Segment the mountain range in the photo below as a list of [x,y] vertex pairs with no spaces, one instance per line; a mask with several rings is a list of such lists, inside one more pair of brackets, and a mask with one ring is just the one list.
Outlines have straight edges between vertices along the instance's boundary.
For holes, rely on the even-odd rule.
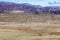
[[6,2],[0,2],[0,13],[2,13],[14,10],[21,10],[26,12],[30,12],[36,14],[45,13],[49,13],[60,14],[60,6],[49,6],[43,7],[39,5],[34,5],[27,3],[22,3],[18,4],[18,3]]

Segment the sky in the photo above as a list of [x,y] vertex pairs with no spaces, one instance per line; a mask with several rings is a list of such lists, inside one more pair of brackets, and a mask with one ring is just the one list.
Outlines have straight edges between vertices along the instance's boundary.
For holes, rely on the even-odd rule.
[[35,5],[47,6],[60,6],[60,0],[0,0],[0,1],[9,2],[21,3],[29,3]]

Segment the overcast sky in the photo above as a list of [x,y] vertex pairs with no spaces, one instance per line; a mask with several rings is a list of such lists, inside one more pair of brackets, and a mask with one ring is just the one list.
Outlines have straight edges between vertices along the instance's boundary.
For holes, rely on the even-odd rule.
[[60,6],[60,0],[0,0],[1,1],[11,2],[22,3],[29,3],[35,5],[47,6]]

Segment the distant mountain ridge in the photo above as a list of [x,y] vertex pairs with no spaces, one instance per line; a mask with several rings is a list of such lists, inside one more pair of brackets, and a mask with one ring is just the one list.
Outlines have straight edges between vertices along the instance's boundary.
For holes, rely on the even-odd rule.
[[20,3],[20,4],[9,2],[0,2],[0,13],[5,12],[11,11],[14,10],[21,10],[27,12],[36,13],[34,14],[46,13],[51,13],[60,14],[60,6],[53,6],[43,7],[39,5],[34,5],[26,3]]
[[29,4],[27,3],[23,3],[19,4],[10,2],[0,2],[0,12],[13,10],[29,10],[30,9],[31,10],[33,8],[38,8],[38,6]]

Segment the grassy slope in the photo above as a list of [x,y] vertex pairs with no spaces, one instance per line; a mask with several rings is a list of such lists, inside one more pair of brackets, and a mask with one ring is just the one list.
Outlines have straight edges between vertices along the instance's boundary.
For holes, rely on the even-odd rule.
[[[37,36],[36,34],[25,32],[16,30],[6,29],[0,29],[0,40],[60,40],[60,38],[49,38],[49,36],[44,36],[40,37],[42,36]],[[53,36],[52,35],[52,37],[53,37]],[[57,35],[57,37],[58,37],[58,36]]]
[[[38,37],[36,34],[24,32],[22,31],[13,30],[7,29],[0,29],[0,40],[29,40],[33,39],[31,40],[38,39],[35,37]],[[36,38],[33,38],[34,37]]]
[[[2,28],[2,29],[0,29],[0,33],[1,35],[0,35],[0,38],[1,40],[50,40],[51,38],[49,39],[49,38],[46,39],[42,39],[40,38],[41,34],[45,37],[43,34],[45,33],[45,32],[48,33],[49,35],[60,35],[60,30],[59,29],[60,29],[60,15],[51,15],[51,14],[47,14],[47,15],[46,14],[35,15],[35,14],[13,14],[12,12],[11,14],[0,14],[0,28]],[[55,40],[56,39],[56,40],[59,40],[59,38],[52,38],[52,40]],[[20,25],[19,26],[17,24],[23,24],[23,25]],[[12,29],[17,29],[17,30],[12,30]],[[19,36],[19,35],[22,35],[22,36]],[[7,24],[6,22],[8,22]],[[3,25],[2,27],[1,25]],[[5,25],[7,25],[6,27]],[[49,37],[49,36],[46,36]],[[16,24],[14,25],[14,24]],[[30,24],[32,24],[30,25]],[[11,26],[11,25],[13,25]],[[21,30],[23,30],[21,31]],[[25,38],[23,39],[23,38]],[[2,23],[1,23],[2,22]],[[28,24],[28,25],[27,25]],[[9,26],[10,25],[10,26]],[[16,26],[15,25],[16,25]],[[18,31],[17,31],[18,30]],[[53,31],[52,30],[53,30]],[[52,32],[51,31],[52,31]],[[7,35],[7,36],[6,35]],[[5,36],[6,36],[6,37]],[[16,39],[15,39],[16,38]]]

